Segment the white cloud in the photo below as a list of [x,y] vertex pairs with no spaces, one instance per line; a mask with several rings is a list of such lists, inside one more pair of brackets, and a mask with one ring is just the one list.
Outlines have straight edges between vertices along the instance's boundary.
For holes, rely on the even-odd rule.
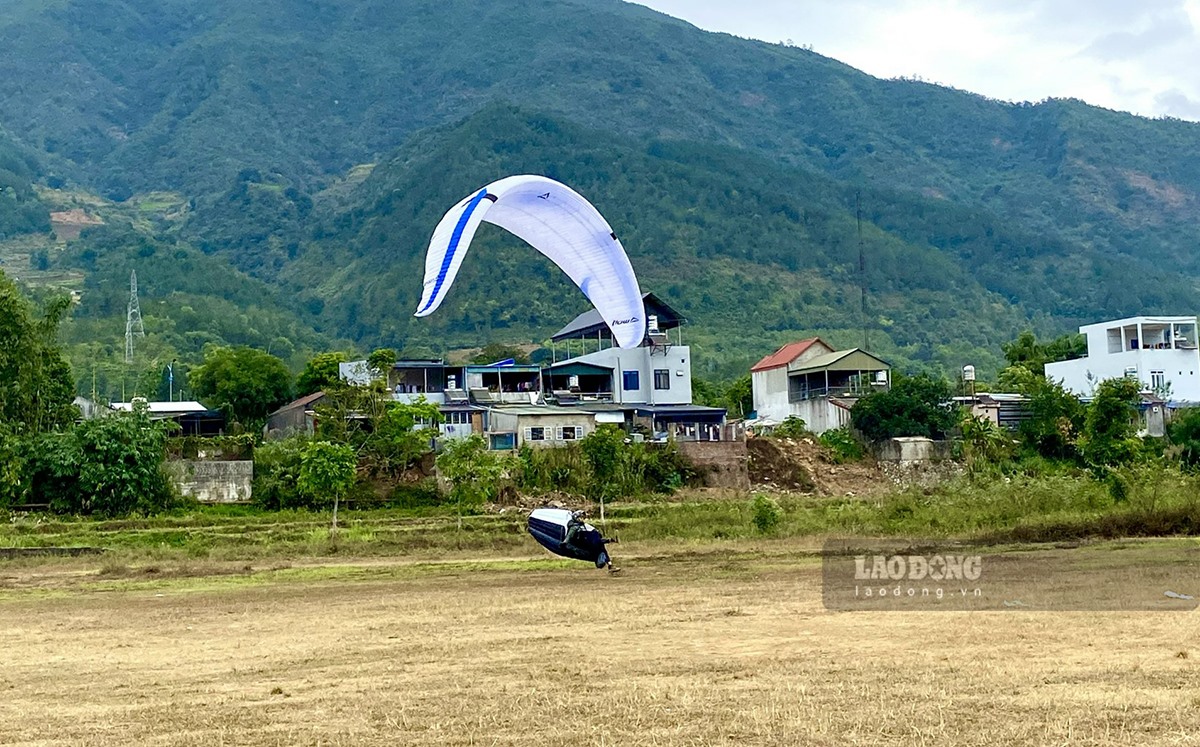
[[722,0],[640,0],[644,4],[707,29],[775,42],[787,39],[879,77],[913,76],[1008,101],[1036,101],[1051,97],[1079,98],[1095,105],[1152,116],[1165,115],[1200,120],[1200,6],[1200,0],[1013,0],[900,0],[885,5],[871,0],[743,0],[735,4]]

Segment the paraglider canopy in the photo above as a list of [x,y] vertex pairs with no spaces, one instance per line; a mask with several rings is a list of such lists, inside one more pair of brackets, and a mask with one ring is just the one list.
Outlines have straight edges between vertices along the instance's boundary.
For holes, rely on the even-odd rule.
[[612,563],[605,546],[608,542],[595,527],[578,519],[573,512],[565,509],[547,508],[540,508],[532,511],[528,520],[528,531],[542,545],[552,552],[561,556],[595,563],[597,568],[601,568]]
[[540,175],[511,176],[488,185],[456,204],[441,220],[433,233],[427,253],[422,297],[415,313],[418,317],[430,315],[442,303],[459,270],[480,222],[493,223],[520,237],[560,267],[574,281],[607,323],[618,346],[628,348],[639,346],[645,337],[646,316],[638,283],[625,250],[609,224],[587,200],[566,185]]

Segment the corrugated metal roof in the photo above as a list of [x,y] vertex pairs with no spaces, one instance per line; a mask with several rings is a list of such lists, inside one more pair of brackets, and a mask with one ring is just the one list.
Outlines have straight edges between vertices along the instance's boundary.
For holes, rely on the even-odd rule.
[[[552,341],[557,341],[582,337],[591,338],[598,334],[611,335],[608,324],[594,308],[581,314],[552,336]],[[660,331],[675,328],[687,321],[678,312],[652,293],[643,293],[643,300],[647,315],[657,316]]]
[[853,365],[838,369],[831,368],[839,362],[856,354],[866,356],[885,367],[890,368],[890,364],[867,352],[857,348],[846,350],[816,356],[805,361],[801,366],[793,370],[789,370],[789,375],[826,370],[857,370]]
[[[171,401],[167,402],[144,402],[149,413],[154,415],[167,414],[183,414],[210,411],[207,407],[197,401]],[[112,409],[122,411],[132,411],[134,403],[128,402],[110,404]]]
[[814,337],[796,342],[786,344],[773,353],[764,357],[750,369],[754,372],[768,370],[787,365],[797,357],[803,353],[816,342],[820,342],[827,347],[833,348],[818,337]]

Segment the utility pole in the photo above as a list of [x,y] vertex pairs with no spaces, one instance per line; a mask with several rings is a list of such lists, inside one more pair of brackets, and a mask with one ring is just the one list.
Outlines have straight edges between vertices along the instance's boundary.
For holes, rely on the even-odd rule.
[[865,250],[863,241],[861,207],[861,191],[856,189],[856,217],[859,255],[858,260],[858,270],[860,286],[860,312],[864,338],[864,350],[870,349],[867,307],[867,301],[865,259]]

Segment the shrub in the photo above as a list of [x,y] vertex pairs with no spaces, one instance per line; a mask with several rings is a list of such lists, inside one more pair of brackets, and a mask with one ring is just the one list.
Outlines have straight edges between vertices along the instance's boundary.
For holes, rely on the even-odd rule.
[[670,493],[686,484],[692,484],[697,476],[695,469],[682,454],[675,443],[653,444],[642,442],[626,442],[625,432],[613,425],[604,425],[577,443],[555,448],[536,448],[524,447],[519,451],[521,488],[537,492],[559,491],[607,499],[656,493]]
[[1184,468],[1191,470],[1195,470],[1200,467],[1200,408],[1192,408],[1177,413],[1169,427],[1168,433],[1173,449]]
[[1080,449],[1088,466],[1099,475],[1104,474],[1107,468],[1128,464],[1138,459],[1142,452],[1142,443],[1136,436],[1137,401],[1140,385],[1136,380],[1125,378],[1103,380],[1098,386],[1094,398],[1088,409]]
[[830,451],[833,461],[838,464],[860,460],[865,457],[866,451],[860,440],[846,427],[824,431],[818,438],[818,442]]
[[29,502],[48,504],[52,512],[113,517],[134,514],[151,514],[167,509],[174,501],[174,495],[163,469],[166,435],[164,425],[151,421],[143,410],[82,422],[67,432],[46,434],[26,440],[24,451],[24,495]]
[[254,502],[267,510],[278,510],[290,508],[316,508],[319,503],[300,491],[298,485],[304,450],[310,441],[305,436],[295,436],[283,440],[266,442],[254,451],[254,474],[252,492]]
[[775,437],[786,438],[799,438],[808,435],[808,431],[807,426],[804,420],[794,415],[790,415],[772,431],[771,435]]
[[436,481],[432,479],[425,479],[418,482],[400,485],[394,489],[388,499],[388,505],[395,508],[404,509],[414,509],[431,507],[440,505],[442,498],[438,490]]
[[752,521],[757,531],[764,534],[772,532],[777,528],[782,519],[782,511],[778,503],[768,496],[760,494],[756,496],[752,504]]

